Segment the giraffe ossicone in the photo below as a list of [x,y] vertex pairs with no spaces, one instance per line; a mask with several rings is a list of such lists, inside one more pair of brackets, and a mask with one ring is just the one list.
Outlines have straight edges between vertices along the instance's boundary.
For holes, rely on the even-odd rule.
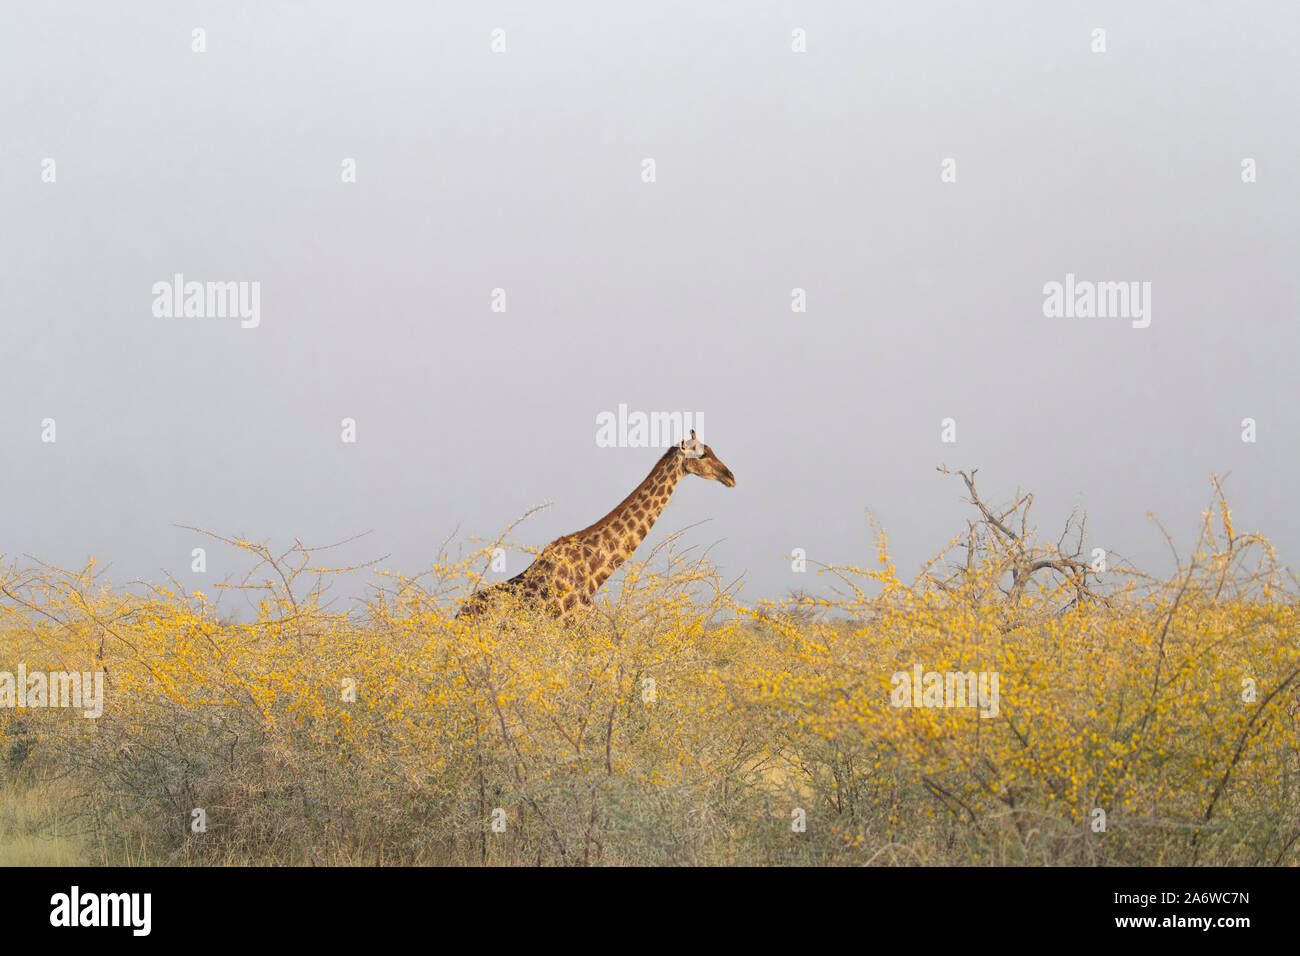
[[735,476],[706,443],[700,442],[692,429],[691,438],[669,448],[633,492],[603,518],[584,529],[551,542],[527,569],[505,582],[473,593],[463,604],[456,617],[477,616],[490,608],[497,599],[511,597],[566,619],[580,608],[591,605],[594,594],[640,545],[668,503],[678,483],[688,474],[720,482],[727,487],[735,487]]
[[684,438],[680,443],[680,447],[684,456],[688,458],[701,458],[705,456],[707,448],[703,443],[697,440],[695,431],[692,428],[689,442]]

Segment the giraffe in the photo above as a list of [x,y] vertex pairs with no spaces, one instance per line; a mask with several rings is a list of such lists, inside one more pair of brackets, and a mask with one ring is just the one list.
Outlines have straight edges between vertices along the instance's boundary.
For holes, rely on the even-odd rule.
[[727,487],[735,487],[735,476],[714,453],[711,447],[699,441],[692,429],[691,438],[669,448],[638,487],[604,517],[584,529],[552,541],[529,567],[509,580],[474,593],[464,603],[456,617],[471,617],[486,611],[498,597],[508,594],[566,620],[581,607],[590,607],[596,590],[634,553],[668,503],[679,481],[689,473],[720,482]]

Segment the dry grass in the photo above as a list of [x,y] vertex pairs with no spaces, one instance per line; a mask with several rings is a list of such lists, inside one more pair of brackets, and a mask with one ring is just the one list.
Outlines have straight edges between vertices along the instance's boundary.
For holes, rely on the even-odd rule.
[[88,865],[97,859],[91,848],[86,834],[78,830],[75,823],[76,795],[66,781],[38,780],[11,775],[0,781],[0,866],[59,866]]

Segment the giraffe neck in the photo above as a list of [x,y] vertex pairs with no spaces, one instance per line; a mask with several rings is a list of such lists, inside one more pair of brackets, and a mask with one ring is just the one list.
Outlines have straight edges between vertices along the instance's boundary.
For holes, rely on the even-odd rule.
[[681,457],[671,448],[658,462],[637,488],[603,518],[587,528],[576,533],[573,537],[598,551],[610,573],[630,557],[646,536],[668,503],[676,486],[685,474]]

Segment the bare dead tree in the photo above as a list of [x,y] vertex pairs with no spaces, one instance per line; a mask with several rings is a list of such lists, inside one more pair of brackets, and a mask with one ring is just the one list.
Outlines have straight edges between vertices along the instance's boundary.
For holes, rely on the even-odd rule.
[[[1035,542],[1036,528],[1030,525],[1030,514],[1035,496],[1018,488],[1010,505],[994,508],[977,491],[975,479],[978,469],[954,470],[941,466],[936,469],[944,474],[959,476],[966,486],[969,501],[979,513],[979,518],[967,522],[964,563],[948,565],[946,576],[930,575],[930,582],[948,593],[959,593],[975,568],[992,560],[1011,576],[1009,585],[997,584],[1007,608],[1018,608],[1036,575],[1045,575],[1055,583],[1054,591],[1064,590],[1072,596],[1058,608],[1060,614],[1086,602],[1108,603],[1107,598],[1096,590],[1096,570],[1083,556],[1087,517],[1076,508],[1067,519],[1061,534],[1055,544]],[[983,560],[977,562],[977,554],[983,554]]]

